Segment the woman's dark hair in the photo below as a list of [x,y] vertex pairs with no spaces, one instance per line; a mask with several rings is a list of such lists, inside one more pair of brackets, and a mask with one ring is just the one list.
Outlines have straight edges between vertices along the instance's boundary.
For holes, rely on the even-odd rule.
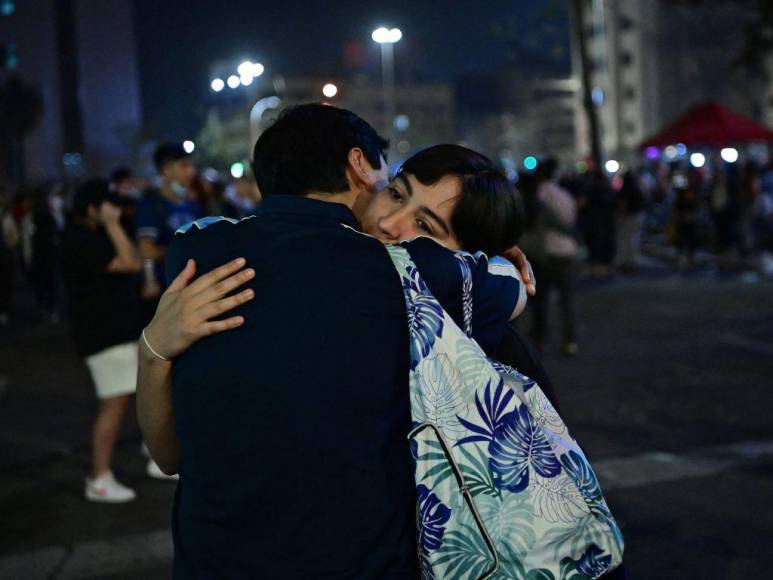
[[100,207],[103,202],[109,199],[110,195],[108,181],[101,179],[90,179],[85,182],[77,189],[72,201],[72,215],[76,217],[85,217],[90,206]]
[[460,196],[451,216],[451,225],[462,248],[470,252],[482,251],[491,257],[500,254],[517,243],[523,231],[524,219],[520,196],[511,182],[494,165],[490,159],[474,151],[458,145],[446,144],[431,147],[416,154],[407,160],[401,168],[401,172],[412,175],[423,185],[432,185],[449,175],[459,177],[461,184]]
[[286,109],[274,124],[261,135],[254,147],[253,166],[256,181],[263,197],[277,194],[294,195],[304,195],[312,191],[338,193],[346,191],[349,186],[346,176],[347,157],[352,148],[362,149],[368,162],[376,169],[381,168],[382,159],[389,142],[383,138],[366,122],[351,111],[320,104],[303,104]]

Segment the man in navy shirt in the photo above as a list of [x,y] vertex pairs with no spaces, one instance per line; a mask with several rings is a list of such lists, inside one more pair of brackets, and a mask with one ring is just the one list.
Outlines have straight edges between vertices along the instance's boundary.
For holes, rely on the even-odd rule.
[[385,141],[354,113],[316,105],[293,109],[262,135],[255,148],[255,170],[265,199],[255,216],[237,225],[222,221],[200,230],[194,226],[167,250],[167,270],[172,277],[193,257],[201,273],[242,255],[255,271],[254,299],[242,308],[247,323],[232,332],[219,334],[197,344],[175,360],[173,394],[179,449],[180,480],[173,513],[176,578],[298,578],[404,579],[418,577],[412,466],[405,435],[410,429],[407,322],[401,283],[381,242],[355,231],[358,225],[352,210],[373,187],[386,179]]

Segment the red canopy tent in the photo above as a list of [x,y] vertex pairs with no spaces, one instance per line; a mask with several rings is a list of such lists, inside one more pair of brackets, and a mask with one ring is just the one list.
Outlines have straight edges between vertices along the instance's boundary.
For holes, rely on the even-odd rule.
[[713,147],[761,141],[773,142],[773,131],[763,125],[741,116],[715,102],[706,102],[692,107],[671,125],[656,135],[644,141],[640,147],[663,147],[671,144],[680,143],[690,146],[704,146]]

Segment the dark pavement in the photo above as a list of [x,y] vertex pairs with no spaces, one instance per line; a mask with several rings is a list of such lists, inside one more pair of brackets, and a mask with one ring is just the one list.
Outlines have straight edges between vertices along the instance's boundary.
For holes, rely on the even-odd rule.
[[[582,282],[579,295],[580,353],[574,360],[560,357],[557,344],[546,349],[545,363],[554,380],[565,418],[595,464],[626,537],[626,563],[629,579],[739,579],[773,578],[773,283],[747,283],[738,278],[720,279],[709,271],[686,275],[660,267],[633,278]],[[69,343],[66,325],[37,321],[28,297],[21,295],[10,328],[0,329],[0,578],[80,578],[141,579],[169,577],[169,513],[175,483],[154,481],[145,476],[136,421],[132,418],[123,431],[115,465],[116,475],[139,492],[136,503],[114,506],[92,504],[83,500],[83,479],[87,473],[90,422],[96,406],[88,374]]]

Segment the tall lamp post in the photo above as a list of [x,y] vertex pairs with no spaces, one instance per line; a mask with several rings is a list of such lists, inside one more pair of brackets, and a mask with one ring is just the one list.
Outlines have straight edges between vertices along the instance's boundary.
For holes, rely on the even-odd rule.
[[381,46],[382,68],[383,95],[384,99],[384,129],[386,136],[391,137],[393,134],[393,124],[396,113],[394,71],[394,60],[393,45],[399,41],[402,37],[401,29],[395,28],[390,29],[381,27],[373,31],[371,38]]

